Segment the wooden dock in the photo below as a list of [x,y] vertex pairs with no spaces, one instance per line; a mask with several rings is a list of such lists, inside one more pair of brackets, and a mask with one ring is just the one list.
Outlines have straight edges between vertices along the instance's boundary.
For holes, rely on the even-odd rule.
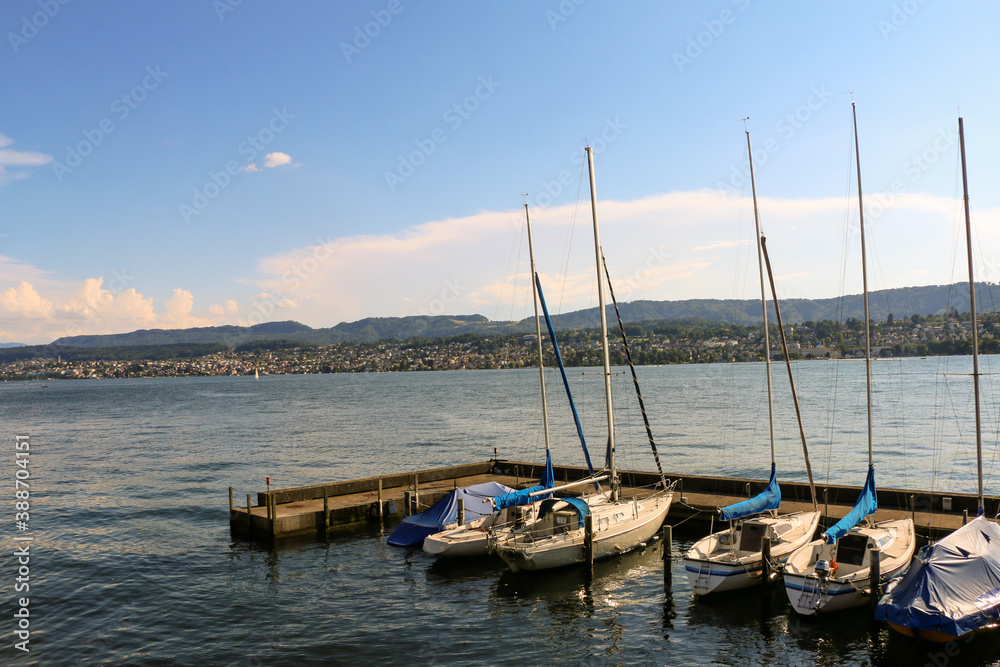
[[[380,526],[391,527],[406,516],[426,509],[455,488],[492,481],[518,488],[537,483],[542,466],[520,462],[493,460],[484,462],[317,485],[257,492],[255,505],[251,494],[245,494],[245,501],[230,488],[230,527],[234,536],[269,543],[292,537],[311,537],[367,531]],[[912,517],[921,541],[939,539],[962,525],[966,515],[975,516],[977,505],[975,495],[947,494],[884,488],[879,490],[877,520]],[[705,533],[717,515],[716,509],[756,494],[766,486],[766,481],[693,475],[667,476],[678,483],[666,523],[677,527],[683,525],[697,533]],[[816,486],[822,527],[830,525],[850,511],[860,491],[860,487],[829,485]],[[808,484],[782,480],[782,512],[813,509]],[[620,471],[623,497],[644,497],[659,479],[653,472]],[[581,480],[588,472],[580,467],[554,466],[557,483]],[[997,508],[997,499],[989,498],[986,505]]]

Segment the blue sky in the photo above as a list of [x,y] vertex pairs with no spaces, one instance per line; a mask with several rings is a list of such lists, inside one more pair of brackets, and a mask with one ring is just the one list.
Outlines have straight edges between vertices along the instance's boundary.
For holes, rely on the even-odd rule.
[[558,1],[493,3],[385,1],[340,3],[233,0],[167,3],[12,0],[0,6],[0,95],[0,340],[39,343],[64,335],[293,319],[318,328],[370,316],[480,313],[499,320],[529,313],[521,193],[529,193],[538,262],[554,310],[594,306],[589,194],[580,156],[588,139],[595,149],[604,246],[622,300],[754,297],[747,273],[751,215],[747,197],[744,116],[754,142],[761,213],[782,297],[821,297],[860,291],[851,147],[851,89],[858,105],[865,198],[875,259],[873,288],[933,284],[963,279],[955,229],[960,220],[956,104],[966,120],[971,196],[979,235],[977,278],[997,281],[998,165],[997,4],[984,2],[761,3],[748,0],[690,3]]

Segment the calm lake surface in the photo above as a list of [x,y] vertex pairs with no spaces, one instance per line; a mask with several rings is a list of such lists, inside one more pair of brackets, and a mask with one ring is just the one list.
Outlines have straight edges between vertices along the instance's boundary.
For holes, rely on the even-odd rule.
[[[276,550],[232,539],[227,528],[227,486],[241,499],[263,488],[265,475],[279,488],[485,460],[494,456],[539,462],[543,457],[537,370],[334,375],[67,381],[0,383],[6,519],[1,663],[16,665],[845,665],[985,665],[1000,660],[1000,639],[984,637],[950,656],[871,629],[863,613],[848,613],[811,622],[798,620],[779,588],[767,606],[756,591],[709,600],[693,599],[680,561],[673,562],[674,592],[664,597],[658,547],[597,564],[592,581],[579,570],[513,575],[498,562],[438,563],[420,551],[389,547],[381,534],[281,544]],[[969,358],[882,360],[875,364],[875,455],[879,486],[971,493],[975,491],[975,444]],[[664,466],[670,471],[765,478],[769,469],[767,407],[763,364],[640,367],[639,374]],[[867,460],[863,361],[809,361],[793,367],[816,483],[862,484]],[[652,459],[627,373],[614,375],[620,468],[652,470]],[[779,478],[805,480],[799,437],[784,365],[773,365]],[[570,368],[569,375],[595,462],[602,458],[605,420],[600,375]],[[582,466],[583,459],[558,374],[547,374],[555,462]],[[989,514],[997,513],[996,452],[1000,381],[983,376],[984,446]],[[15,436],[29,436],[30,530],[19,532],[14,526]],[[30,536],[30,593],[15,593],[14,536]],[[15,649],[17,598],[30,596],[30,654]],[[698,536],[680,533],[675,555]],[[985,357],[982,372],[1000,366],[1000,357]]]

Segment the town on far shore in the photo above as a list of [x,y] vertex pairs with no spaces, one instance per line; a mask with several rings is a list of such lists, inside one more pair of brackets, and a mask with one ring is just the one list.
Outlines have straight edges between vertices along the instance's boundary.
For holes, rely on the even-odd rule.
[[[535,334],[516,333],[495,335],[467,334],[435,339],[415,338],[362,343],[349,342],[318,346],[290,340],[255,341],[242,344],[178,344],[89,348],[51,345],[0,350],[0,377],[4,380],[125,378],[188,376],[220,376],[527,368],[537,365],[537,347]],[[727,324],[702,320],[666,321],[625,324],[633,361],[639,365],[690,363],[751,362],[763,360],[761,326]],[[945,315],[894,317],[890,314],[884,322],[872,322],[873,357],[893,357],[971,354],[971,318],[953,311]],[[843,322],[825,320],[785,326],[790,358],[798,360],[856,358],[864,357],[864,321],[852,317]],[[581,329],[556,333],[565,366],[600,366],[600,340],[597,330]],[[979,349],[986,354],[1000,352],[1000,313],[987,313],[978,318]],[[772,358],[783,358],[777,324],[770,324]],[[612,363],[627,363],[620,336],[611,341]],[[546,366],[556,364],[550,345],[546,343]]]

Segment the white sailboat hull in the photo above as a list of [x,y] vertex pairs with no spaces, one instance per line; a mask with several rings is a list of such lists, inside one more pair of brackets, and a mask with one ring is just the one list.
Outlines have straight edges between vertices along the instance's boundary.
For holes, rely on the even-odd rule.
[[[870,600],[869,582],[871,570],[867,560],[871,556],[866,553],[859,568],[842,562],[837,569],[849,570],[837,575],[822,577],[816,572],[816,563],[824,554],[824,547],[833,554],[834,545],[825,545],[821,539],[805,545],[789,557],[784,570],[784,578],[787,595],[793,608],[800,614],[809,616],[852,608],[865,604]],[[892,541],[879,549],[879,566],[880,580],[883,586],[904,573],[910,562],[915,549],[915,538],[913,522],[909,519],[880,522],[872,526],[858,526],[849,531],[845,537],[853,536],[873,543],[881,535],[891,535]]]
[[[595,560],[612,557],[642,546],[657,535],[670,508],[673,494],[668,491],[642,500],[594,503],[591,507],[594,529],[593,555]],[[584,528],[580,526],[558,533],[540,521],[527,528],[497,537],[495,551],[512,571],[536,571],[558,568],[583,563],[586,557]]]
[[[685,556],[685,568],[693,591],[699,595],[732,591],[757,585],[761,582],[762,564],[762,551],[741,551],[725,541],[731,532],[727,529],[713,534],[695,543]],[[783,530],[780,535],[772,536],[771,556],[775,561],[783,562],[796,550],[811,540],[819,521],[819,512],[814,511],[762,518],[753,520],[771,526],[770,530],[788,525],[787,530]]]
[[519,525],[532,522],[537,511],[537,504],[530,504],[503,509],[498,513],[477,519],[460,526],[452,524],[443,531],[431,535],[425,538],[422,547],[425,552],[433,556],[451,558],[483,557],[489,555],[489,531],[510,528],[514,520]]
[[440,557],[455,557],[464,558],[488,555],[488,525],[482,525],[493,517],[488,517],[464,525],[446,530],[426,537],[423,543],[423,550],[430,555]]

